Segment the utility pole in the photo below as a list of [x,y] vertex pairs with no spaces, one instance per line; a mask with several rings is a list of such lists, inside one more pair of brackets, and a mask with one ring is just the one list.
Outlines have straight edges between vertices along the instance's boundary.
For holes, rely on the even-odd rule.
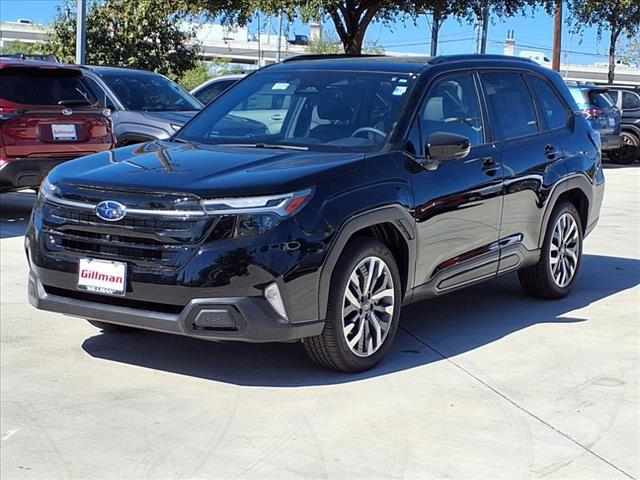
[[483,3],[481,15],[478,15],[478,21],[476,33],[476,53],[481,54],[486,54],[487,38],[488,31],[489,9],[489,4],[488,0],[485,0]]
[[554,25],[553,50],[552,63],[552,69],[557,72],[561,71],[560,70],[561,45],[562,25],[562,0],[555,0]]
[[488,31],[489,13],[489,6],[487,1],[485,1],[482,20],[481,42],[480,47],[480,54],[486,54],[487,44]]
[[432,18],[431,38],[430,49],[430,56],[433,57],[437,56],[438,37],[439,33],[440,25],[441,20],[439,11],[434,8]]
[[282,31],[283,17],[282,13],[280,13],[279,18],[278,35],[277,44],[276,59],[276,63],[279,63],[281,60],[281,49]]
[[86,0],[77,0],[77,8],[76,43],[76,59],[75,57],[76,64],[86,64]]

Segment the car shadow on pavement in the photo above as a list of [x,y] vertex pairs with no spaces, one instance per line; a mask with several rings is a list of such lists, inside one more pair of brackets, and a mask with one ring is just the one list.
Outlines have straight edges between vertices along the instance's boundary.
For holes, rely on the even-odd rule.
[[13,192],[0,194],[0,239],[24,236],[28,225],[31,212],[36,196],[35,192],[29,191]]
[[533,299],[522,293],[514,274],[444,296],[417,303],[403,309],[400,327],[389,355],[375,368],[367,372],[351,375],[321,369],[307,359],[301,344],[270,344],[220,343],[152,332],[143,332],[130,334],[102,333],[85,340],[82,346],[87,353],[94,357],[193,377],[245,386],[292,387],[346,383],[394,373],[435,362],[476,349],[513,333],[537,324],[572,323],[585,321],[571,312],[640,284],[640,260],[585,254],[580,278],[574,292],[565,299],[553,301]]

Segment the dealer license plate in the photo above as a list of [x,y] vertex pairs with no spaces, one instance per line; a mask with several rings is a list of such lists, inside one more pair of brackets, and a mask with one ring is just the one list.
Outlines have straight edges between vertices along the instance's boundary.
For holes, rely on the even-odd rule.
[[126,264],[121,262],[108,261],[84,258],[79,261],[78,279],[77,288],[83,290],[89,291],[102,294],[123,296],[125,294],[126,282]]
[[52,134],[53,140],[60,141],[77,140],[76,127],[74,124],[51,124]]

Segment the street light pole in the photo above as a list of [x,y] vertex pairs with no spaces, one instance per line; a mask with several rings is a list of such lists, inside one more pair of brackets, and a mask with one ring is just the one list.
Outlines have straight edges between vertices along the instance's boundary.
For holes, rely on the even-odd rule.
[[77,8],[76,43],[76,64],[86,64],[86,0],[77,0]]
[[555,0],[554,25],[553,50],[552,63],[552,69],[557,72],[561,71],[560,70],[561,45],[562,25],[562,0]]
[[281,49],[282,31],[283,17],[282,13],[280,13],[279,18],[278,35],[277,44],[276,59],[276,63],[279,63],[281,60]]

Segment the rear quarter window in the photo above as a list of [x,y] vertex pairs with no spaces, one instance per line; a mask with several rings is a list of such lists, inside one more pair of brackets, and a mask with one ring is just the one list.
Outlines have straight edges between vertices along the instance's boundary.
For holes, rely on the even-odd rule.
[[91,90],[86,84],[79,73],[71,70],[25,68],[8,68],[0,69],[0,97],[14,103],[25,105],[53,106],[65,101],[94,104],[96,99]]

